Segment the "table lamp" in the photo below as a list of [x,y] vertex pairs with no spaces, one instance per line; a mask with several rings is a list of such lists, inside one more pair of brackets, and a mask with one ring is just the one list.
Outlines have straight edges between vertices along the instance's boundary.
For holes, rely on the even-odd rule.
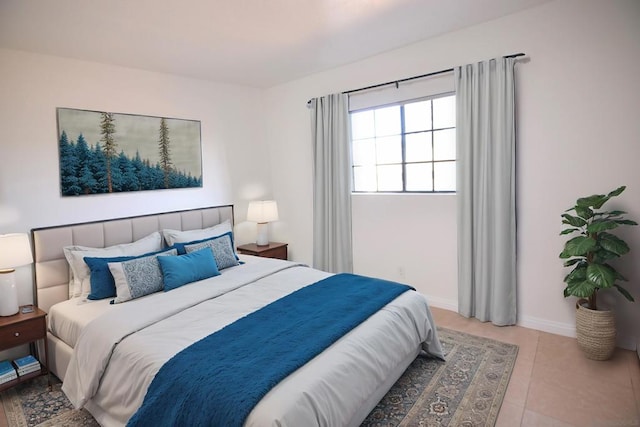
[[10,234],[0,235],[0,316],[9,316],[15,314],[19,311],[17,289],[15,283],[15,268],[32,263],[33,260],[28,235],[18,233]]
[[278,216],[277,203],[271,199],[267,201],[254,201],[249,203],[247,216],[247,220],[257,222],[257,230],[256,245],[261,246],[266,246],[269,244],[268,233],[268,222],[274,221],[278,221]]

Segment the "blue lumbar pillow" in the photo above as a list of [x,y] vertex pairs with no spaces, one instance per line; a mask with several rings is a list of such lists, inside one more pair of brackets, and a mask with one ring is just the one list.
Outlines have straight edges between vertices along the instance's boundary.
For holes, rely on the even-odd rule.
[[209,246],[200,250],[184,255],[173,257],[158,257],[164,280],[164,290],[168,291],[193,282],[220,275],[212,250]]

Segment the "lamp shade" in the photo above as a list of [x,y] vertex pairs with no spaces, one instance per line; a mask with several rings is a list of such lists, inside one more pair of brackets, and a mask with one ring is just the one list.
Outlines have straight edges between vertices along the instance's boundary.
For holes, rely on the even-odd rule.
[[278,212],[277,205],[276,201],[270,200],[265,201],[254,201],[249,203],[247,218],[248,221],[253,221],[259,223],[266,223],[278,220]]
[[32,263],[33,260],[28,235],[23,233],[10,234],[0,235],[0,270],[9,270]]

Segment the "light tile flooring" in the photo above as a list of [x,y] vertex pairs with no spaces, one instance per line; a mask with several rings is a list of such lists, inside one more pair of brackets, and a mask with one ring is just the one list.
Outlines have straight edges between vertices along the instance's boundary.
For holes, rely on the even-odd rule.
[[437,325],[518,345],[519,351],[509,385],[495,426],[586,427],[605,427],[640,426],[640,363],[636,352],[618,349],[609,361],[594,361],[586,359],[581,352],[575,339],[515,326],[507,327],[498,327],[463,317],[454,312],[436,308],[431,308]]
[[[500,411],[496,426],[513,427],[517,426],[558,427],[576,426],[613,427],[640,426],[640,363],[636,352],[618,349],[611,360],[602,362],[588,360],[581,353],[574,339],[520,327],[498,327],[472,319],[467,319],[447,310],[432,308],[436,325],[519,345],[519,352],[506,395]],[[0,404],[0,427],[7,427],[7,420]]]

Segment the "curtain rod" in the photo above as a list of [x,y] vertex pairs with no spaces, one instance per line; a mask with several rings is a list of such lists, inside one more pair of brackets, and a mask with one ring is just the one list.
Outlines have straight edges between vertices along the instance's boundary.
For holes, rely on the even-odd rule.
[[[446,73],[454,71],[454,68],[451,68],[443,70],[420,75],[397,80],[378,84],[342,92],[344,94],[348,94],[367,90],[385,86],[393,84],[398,88],[399,84],[405,82],[417,79],[424,78],[432,76]],[[524,53],[516,53],[514,54],[506,55],[502,58],[515,58],[527,55]],[[311,100],[310,99],[307,103],[308,108],[311,104]]]
[[[425,74],[392,81],[369,86],[350,90],[342,92],[344,94],[348,94],[367,90],[385,86],[393,84],[398,88],[399,83],[401,83],[409,81],[446,73],[454,71],[454,68],[450,68],[448,69],[442,70]],[[526,55],[523,53],[514,53],[516,54],[506,55],[502,58],[515,58]]]
[[[400,83],[407,82],[411,80],[421,79],[427,77],[436,76],[439,74],[450,73],[454,68],[449,68],[445,70],[435,71],[431,73],[423,74],[398,80],[393,80],[393,81],[370,86],[362,87],[358,89],[353,89],[342,92],[342,93],[346,94],[363,91],[364,90],[374,89],[379,87],[391,85],[395,84],[397,88]],[[521,53],[515,53],[508,55],[503,56],[503,58],[517,58],[520,56],[525,56],[525,53],[519,52]]]

